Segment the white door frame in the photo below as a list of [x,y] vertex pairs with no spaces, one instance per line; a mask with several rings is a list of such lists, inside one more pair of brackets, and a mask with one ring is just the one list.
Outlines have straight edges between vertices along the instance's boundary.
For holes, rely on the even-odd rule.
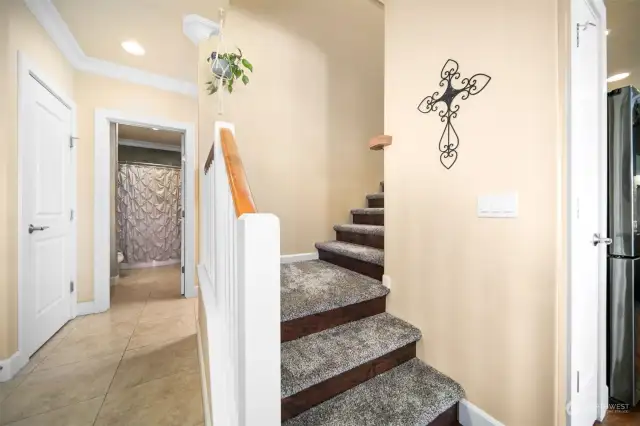
[[[26,335],[30,332],[24,306],[25,296],[24,292],[28,252],[27,254],[28,241],[27,222],[24,217],[22,194],[24,190],[27,157],[30,153],[25,150],[27,127],[31,125],[26,112],[27,104],[27,87],[32,77],[36,80],[67,107],[71,112],[71,137],[77,137],[77,125],[76,104],[64,91],[60,90],[52,79],[38,69],[34,63],[22,52],[18,52],[18,197],[17,203],[18,209],[18,351],[12,358],[8,374],[9,378],[17,373],[29,360],[26,350]],[[70,226],[70,263],[71,280],[77,283],[77,214]],[[70,174],[70,208],[77,212],[77,158],[76,149],[71,149]],[[71,294],[71,307],[70,318],[76,317],[77,287]]]
[[185,296],[190,298],[197,297],[197,291],[195,283],[195,243],[196,239],[195,218],[195,177],[196,146],[195,123],[179,122],[156,117],[146,117],[121,111],[102,109],[95,109],[94,146],[94,301],[91,310],[95,312],[102,312],[108,310],[110,306],[109,222],[112,203],[110,195],[110,143],[109,126],[112,121],[121,124],[151,127],[167,130],[184,132],[185,148],[184,155],[186,159],[185,170],[185,235],[185,292]]
[[[599,62],[598,66],[600,90],[599,153],[599,222],[597,231],[603,236],[608,236],[607,221],[607,87],[606,81],[607,73],[606,7],[603,0],[583,0],[590,5],[598,20],[596,24],[600,31],[599,46]],[[569,62],[569,73],[566,85],[566,113],[568,152],[565,165],[568,171],[567,178],[567,253],[568,270],[565,314],[566,334],[566,405],[570,402],[572,382],[572,370],[571,359],[572,349],[571,296],[573,289],[571,265],[571,211],[572,189],[570,177],[572,147],[579,142],[572,139],[574,132],[572,128],[571,113],[571,87],[572,75],[580,70],[573,70],[571,61],[573,52],[576,48],[576,37],[574,23],[574,12],[572,8],[569,23],[570,41]],[[602,421],[606,415],[608,403],[608,388],[606,382],[607,373],[606,354],[607,292],[606,259],[606,247],[601,245],[599,252],[598,305],[598,324],[598,420]],[[568,426],[571,426],[571,417],[565,412]]]

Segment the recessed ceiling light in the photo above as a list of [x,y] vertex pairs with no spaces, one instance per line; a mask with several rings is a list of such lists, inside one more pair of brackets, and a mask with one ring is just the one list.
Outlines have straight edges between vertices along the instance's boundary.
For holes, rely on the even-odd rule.
[[606,31],[606,32],[607,37],[610,33],[610,31],[608,28]]
[[628,72],[624,72],[626,73],[621,73],[610,76],[607,80],[608,83],[616,82],[624,79],[630,76],[630,73]]
[[159,129],[160,128],[155,128],[155,127],[151,129],[154,131],[158,131]]
[[145,50],[137,41],[133,40],[128,40],[130,41],[125,41],[121,43],[121,45],[125,51],[133,55],[137,56],[141,56],[145,54]]

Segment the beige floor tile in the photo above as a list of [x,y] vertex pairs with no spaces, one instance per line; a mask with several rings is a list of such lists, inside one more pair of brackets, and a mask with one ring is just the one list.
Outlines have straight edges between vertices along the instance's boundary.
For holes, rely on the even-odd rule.
[[[131,323],[113,323],[104,326],[86,330],[80,325],[67,336],[43,362],[37,367],[36,371],[73,363],[84,360],[111,355],[122,355],[135,328],[135,324]],[[102,333],[96,332],[101,330]]]
[[39,415],[8,424],[8,426],[92,426],[96,418],[104,398],[103,396],[61,408]]
[[130,388],[149,381],[168,376],[181,372],[185,374],[194,373],[199,371],[196,336],[192,335],[181,339],[163,343],[159,345],[150,345],[139,349],[127,351],[122,359],[110,388],[110,392]]
[[109,393],[95,423],[98,426],[194,426],[202,423],[203,417],[200,379],[199,374],[185,374],[182,373],[151,381],[129,389]]
[[128,347],[127,350],[130,350],[146,346],[174,340],[191,335],[195,334],[195,319],[193,314],[189,314],[181,317],[175,317],[165,318],[153,321],[145,322],[141,322],[137,325]]
[[0,382],[0,404],[26,379],[27,375],[20,376],[15,376],[12,380],[5,382]]
[[139,319],[140,322],[146,322],[158,320],[171,317],[178,317],[188,315],[194,315],[194,307],[191,299],[171,299],[167,300],[163,299],[149,299]]
[[120,285],[116,285],[111,288],[111,304],[125,303],[138,302],[142,302],[146,301],[149,296],[151,288],[146,285],[136,285],[128,286]]
[[120,355],[116,355],[34,372],[29,375],[22,384],[5,399],[0,406],[0,425],[40,414],[72,404],[92,399],[106,394],[121,358]]
[[129,324],[129,326],[135,326],[138,320],[138,316],[132,317],[126,317],[121,321],[116,321],[119,319],[117,315],[115,316],[109,311],[104,313],[86,316],[83,321],[78,324],[73,332],[77,336],[82,333],[86,335],[93,334],[104,334],[111,333],[118,329],[122,329],[123,324]]

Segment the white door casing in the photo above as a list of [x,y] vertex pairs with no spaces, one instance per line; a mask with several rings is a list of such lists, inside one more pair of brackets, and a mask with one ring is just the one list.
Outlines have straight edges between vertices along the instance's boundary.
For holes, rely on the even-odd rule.
[[185,140],[184,135],[181,136],[181,167],[180,171],[181,175],[181,193],[179,214],[180,214],[179,220],[181,228],[181,272],[180,276],[181,282],[181,295],[185,294],[185,253],[186,242],[185,237],[185,196],[185,182],[186,172],[185,149]]
[[571,26],[572,36],[570,93],[569,194],[569,313],[569,360],[570,386],[568,394],[568,424],[574,426],[591,426],[600,415],[598,406],[607,402],[601,400],[601,381],[600,372],[601,352],[600,321],[602,306],[600,294],[603,283],[606,253],[605,245],[593,245],[594,234],[607,235],[602,218],[601,200],[606,199],[606,185],[602,185],[602,153],[605,143],[603,123],[606,94],[605,78],[601,69],[602,53],[602,39],[606,27],[604,17],[593,0],[572,0]]
[[74,278],[74,236],[71,213],[74,196],[72,149],[70,144],[73,133],[73,110],[31,73],[26,81],[21,81],[21,105],[20,150],[21,154],[20,223],[21,246],[20,307],[20,351],[23,356],[29,357],[61,328],[72,316],[72,294],[71,283]]

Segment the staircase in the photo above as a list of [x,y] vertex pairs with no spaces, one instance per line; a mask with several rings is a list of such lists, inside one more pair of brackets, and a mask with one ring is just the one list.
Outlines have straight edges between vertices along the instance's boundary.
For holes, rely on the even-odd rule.
[[352,210],[353,224],[335,225],[336,241],[316,243],[320,260],[281,265],[281,403],[283,424],[291,426],[361,426],[458,425],[458,403],[465,393],[459,384],[416,358],[416,342],[422,337],[419,329],[385,312],[388,289],[381,284],[384,267],[384,192],[367,196],[367,208]]

